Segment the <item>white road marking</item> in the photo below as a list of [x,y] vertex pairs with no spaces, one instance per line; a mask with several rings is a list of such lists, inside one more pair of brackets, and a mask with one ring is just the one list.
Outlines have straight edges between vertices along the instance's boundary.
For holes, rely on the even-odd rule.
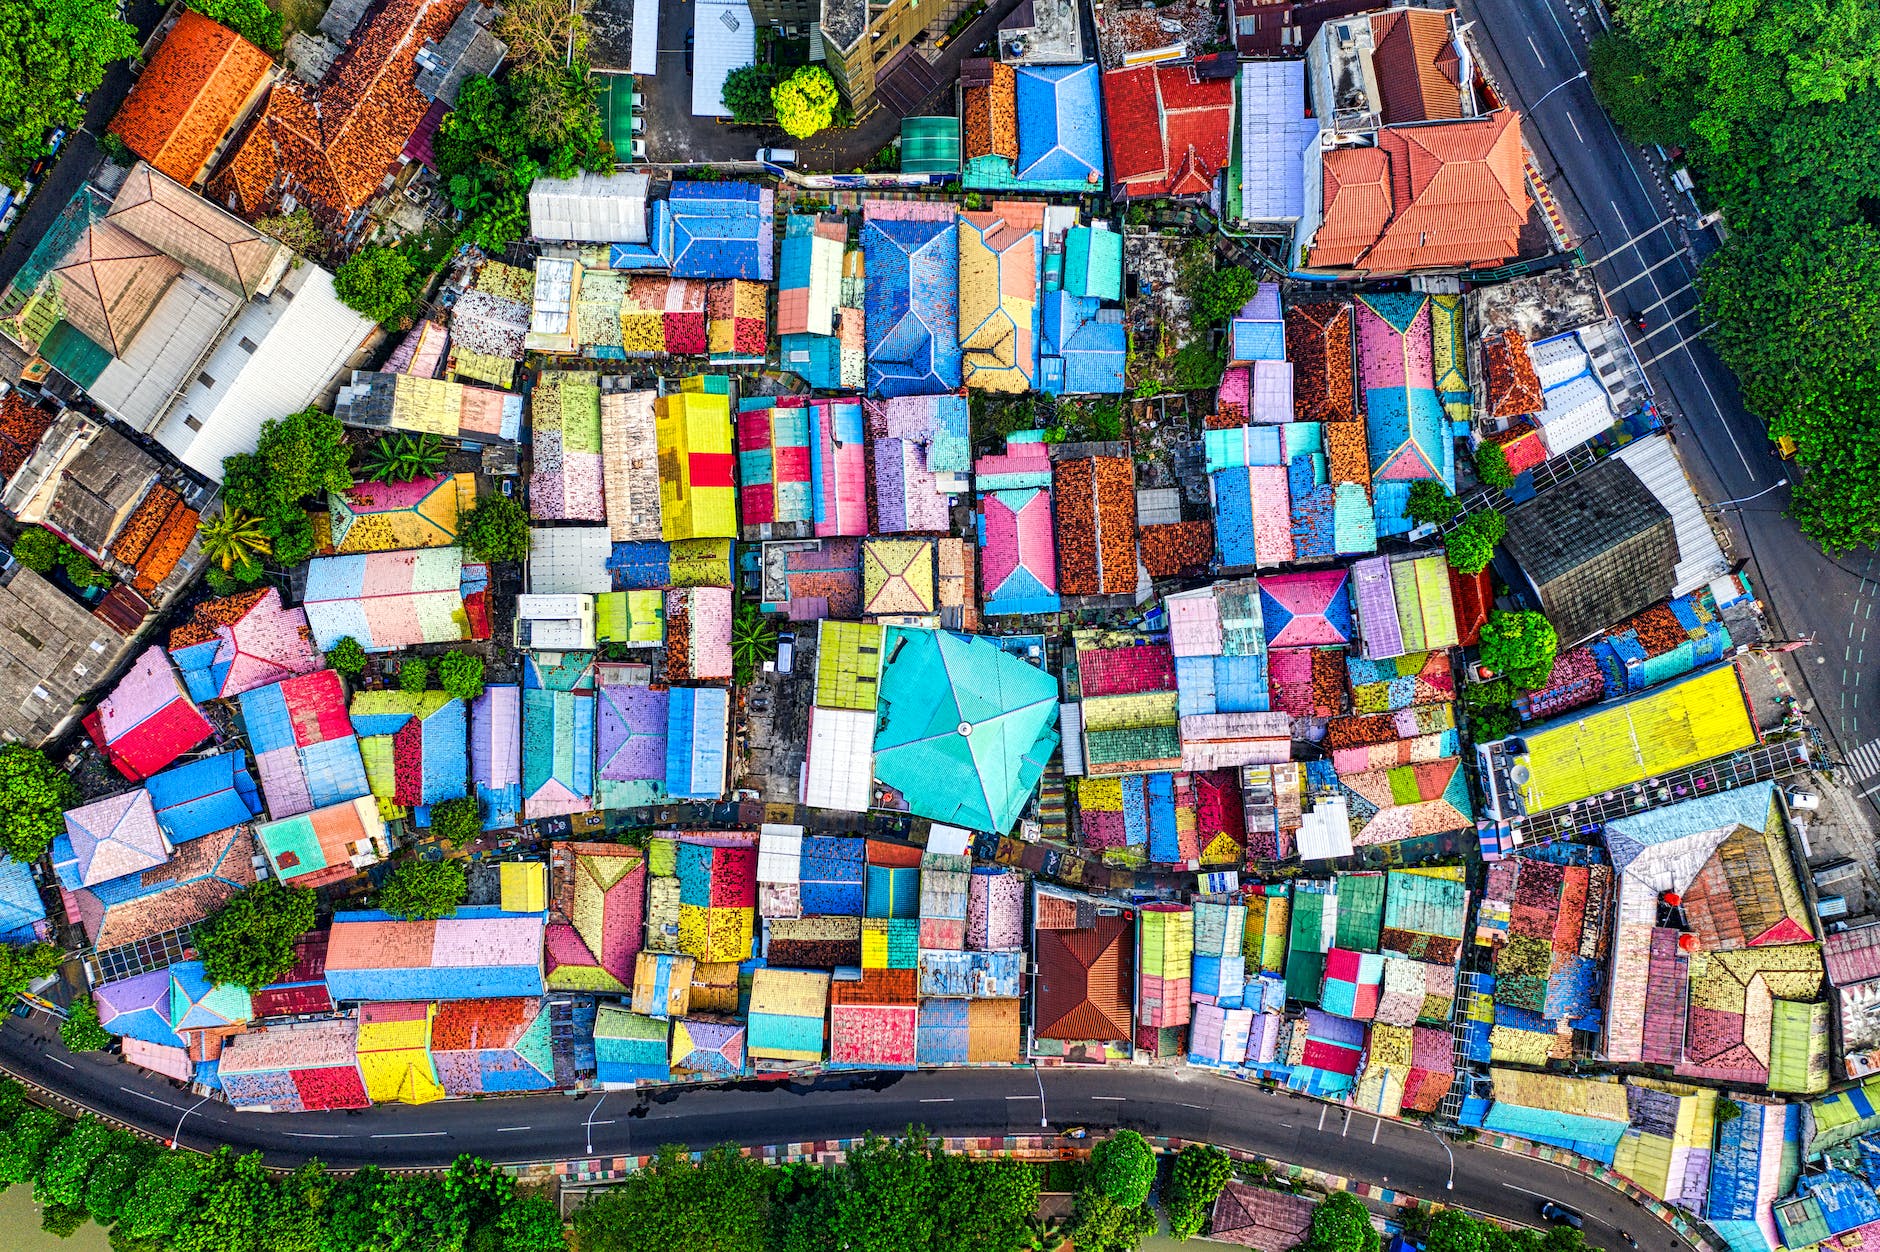
[[526,1126],[513,1126],[511,1127],[501,1127],[496,1129],[498,1133],[522,1131],[526,1131],[532,1129],[532,1127]]
[[349,1135],[335,1134],[325,1134],[309,1132],[301,1132],[283,1131],[284,1136],[323,1139],[340,1139],[354,1137]]
[[1324,1128],[1325,1120],[1329,1109],[1329,1105],[1321,1105],[1321,1116],[1319,1120],[1318,1128],[1321,1132]]
[[1501,1184],[1504,1188],[1515,1190],[1519,1192],[1545,1200],[1551,1200],[1551,1197],[1539,1192],[1534,1191],[1505,1182]]
[[948,1103],[953,1102],[953,1098],[923,1098],[918,1102],[925,1103]]
[[165,1107],[175,1109],[179,1107],[161,1099],[127,1087],[120,1086],[119,1090]]
[[1027,1101],[1040,1099],[1035,1095],[1008,1095],[1004,1097],[1007,1101]]
[[1280,1122],[1278,1124],[1283,1127],[1290,1128],[1296,1128],[1296,1124],[1292,1123]]
[[438,1131],[434,1132],[410,1132],[386,1134],[377,1134],[370,1136],[375,1139],[405,1138],[416,1137],[447,1137],[447,1132]]
[[1585,142],[1583,136],[1579,130],[1571,112],[1567,111],[1566,116],[1569,123],[1577,139],[1583,146]]
[[1374,1133],[1371,1141],[1373,1145],[1377,1144],[1382,1123],[1380,1119],[1374,1119]]
[[1856,772],[1856,778],[1863,780],[1880,775],[1880,739],[1875,739],[1848,751],[1846,761]]
[[1546,67],[1546,61],[1540,52],[1531,35],[1527,35],[1527,41],[1539,64],[1544,68]]
[[1183,1108],[1184,1107],[1205,1111],[1207,1111],[1208,1106],[1204,1106],[1179,1102]]
[[1117,1102],[1126,1102],[1126,1097],[1106,1096],[1094,1096],[1090,1098],[1094,1101]]
[[54,1055],[48,1054],[45,1058],[68,1069],[75,1071],[75,1067]]

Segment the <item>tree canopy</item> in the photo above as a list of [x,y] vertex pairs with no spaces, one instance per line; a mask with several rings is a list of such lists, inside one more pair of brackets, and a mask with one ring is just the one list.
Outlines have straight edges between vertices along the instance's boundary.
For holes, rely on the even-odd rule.
[[334,276],[335,294],[348,308],[382,325],[395,327],[404,320],[416,301],[420,276],[408,256],[398,248],[373,245],[361,249],[339,267]]
[[1306,1240],[1300,1246],[1299,1252],[1378,1252],[1381,1240],[1362,1201],[1348,1191],[1337,1191],[1322,1200],[1314,1210]]
[[451,650],[439,659],[436,668],[440,688],[456,699],[472,700],[481,695],[485,686],[484,676],[485,668],[483,659],[457,650]]
[[251,42],[272,53],[281,52],[283,33],[281,16],[261,0],[187,0],[187,7],[233,30]]
[[1171,1233],[1179,1242],[1200,1233],[1213,1203],[1232,1176],[1232,1161],[1225,1151],[1210,1146],[1190,1143],[1176,1157],[1166,1207]]
[[1235,266],[1223,268],[1201,268],[1190,293],[1192,317],[1196,323],[1210,325],[1221,323],[1237,314],[1255,294],[1258,286],[1258,275],[1246,266]]
[[1508,464],[1504,449],[1499,444],[1484,442],[1477,447],[1474,456],[1474,465],[1477,476],[1484,486],[1505,492],[1514,486],[1514,476]]
[[364,670],[367,658],[363,646],[351,636],[345,636],[336,641],[334,645],[326,654],[326,659],[333,669],[344,675],[355,676]]
[[138,41],[133,28],[121,20],[113,0],[0,0],[0,184],[20,187],[34,161],[49,152],[48,131],[55,126],[76,127],[84,120],[84,107],[77,98],[98,88],[110,63],[138,55]]
[[1616,30],[1593,41],[1591,64],[1595,92],[1627,134],[1640,142],[1682,146],[1704,200],[1724,213],[1731,236],[1699,274],[1710,341],[1741,382],[1745,405],[1767,423],[1771,437],[1794,439],[1800,466],[1789,509],[1803,531],[1832,552],[1880,541],[1880,496],[1865,487],[1880,475],[1880,434],[1870,419],[1880,382],[1873,331],[1880,323],[1880,237],[1872,207],[1880,201],[1880,169],[1870,158],[1880,134],[1880,9],[1873,0],[1826,0],[1815,6],[1752,0],[1697,7],[1656,0],[1618,0]]
[[0,1009],[10,1005],[14,998],[28,990],[33,982],[55,973],[61,965],[63,957],[59,948],[49,943],[19,944],[0,944]]
[[1556,632],[1549,620],[1540,612],[1494,610],[1483,625],[1480,636],[1480,656],[1482,665],[1523,690],[1535,690],[1545,685],[1552,671],[1558,644]]
[[208,976],[213,982],[240,985],[252,991],[277,980],[295,964],[295,940],[314,926],[317,915],[315,895],[310,889],[286,887],[273,877],[249,885],[231,897],[226,905],[194,929],[194,941]]
[[350,469],[351,451],[340,419],[311,407],[301,412],[264,422],[255,453],[230,456],[223,461],[224,506],[257,518],[261,539],[267,543],[272,562],[283,568],[303,563],[314,554],[313,528],[301,501],[308,497],[344,491],[354,485]]
[[61,1040],[68,1049],[75,1052],[98,1051],[110,1046],[112,1036],[102,1028],[99,1013],[95,1003],[88,995],[77,1000],[71,1005],[66,1020],[58,1027]]
[[479,802],[473,795],[442,801],[431,806],[431,828],[433,833],[456,847],[462,847],[482,833],[483,825]]
[[64,829],[63,812],[78,802],[78,792],[69,775],[53,764],[41,750],[17,744],[0,745],[0,847],[15,859],[25,862],[38,858]]
[[1449,564],[1462,574],[1471,575],[1479,573],[1492,562],[1496,546],[1505,535],[1507,527],[1505,519],[1496,509],[1484,508],[1472,513],[1444,536],[1445,548]]
[[772,89],[771,97],[778,124],[792,137],[800,139],[809,138],[832,124],[839,100],[836,84],[826,69],[819,65],[804,65]]
[[733,70],[726,77],[721,94],[722,104],[732,112],[732,121],[744,125],[770,124],[776,122],[776,112],[772,100],[772,92],[782,79],[782,68],[769,63],[757,63]]
[[[439,176],[453,205],[466,215],[466,234],[482,247],[499,252],[527,231],[527,191],[538,176],[569,177],[584,170],[599,172],[612,169],[613,153],[599,118],[597,87],[582,56],[565,66],[557,54],[519,66],[499,81],[483,76],[470,77],[461,85],[456,105],[440,125],[432,143]],[[525,6],[523,18],[548,19],[546,6]]]
[[377,899],[380,908],[409,920],[429,920],[449,915],[461,904],[467,892],[467,879],[462,862],[410,860],[398,865],[379,889]]
[[1154,1150],[1137,1131],[1123,1129],[1098,1144],[1092,1152],[1090,1163],[1092,1176],[1097,1185],[1123,1208],[1134,1209],[1145,1203],[1155,1178],[1156,1164]]
[[464,523],[461,532],[464,545],[478,561],[521,561],[527,558],[530,548],[530,518],[526,509],[511,497],[496,495],[481,498]]
[[1418,524],[1439,524],[1450,520],[1460,510],[1460,504],[1439,479],[1417,479],[1410,484],[1407,508],[1408,517]]

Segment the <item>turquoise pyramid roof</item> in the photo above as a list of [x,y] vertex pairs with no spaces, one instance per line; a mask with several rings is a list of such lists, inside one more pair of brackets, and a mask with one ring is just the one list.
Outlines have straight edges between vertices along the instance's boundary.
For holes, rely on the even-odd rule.
[[1057,743],[1057,685],[1051,676],[981,638],[941,631],[890,626],[884,641],[887,659],[881,679],[875,766],[876,778],[900,791],[915,814],[973,829],[1003,833],[1009,831],[1032,793]]
[[179,962],[170,967],[170,1008],[173,1027],[178,1031],[195,1028],[217,1028],[248,1021],[253,1016],[250,994],[241,986],[211,983],[201,962]]

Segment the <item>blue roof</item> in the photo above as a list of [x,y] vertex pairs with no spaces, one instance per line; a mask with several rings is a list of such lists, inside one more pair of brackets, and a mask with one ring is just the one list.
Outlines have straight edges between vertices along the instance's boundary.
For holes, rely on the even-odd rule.
[[779,361],[782,369],[796,374],[814,389],[835,390],[841,387],[841,342],[839,338],[808,333],[793,333],[781,336]]
[[665,781],[668,794],[677,799],[718,799],[725,788],[726,749],[729,727],[729,704],[727,692],[721,688],[698,688],[672,687],[669,701]]
[[35,942],[38,937],[36,923],[46,920],[44,905],[29,866],[6,856],[0,856],[0,942],[21,944]]
[[219,665],[214,662],[221,645],[219,636],[174,650],[169,654],[180,670],[190,697],[198,702],[218,698],[221,694],[221,685],[232,664],[232,660]]
[[263,811],[256,784],[248,769],[245,755],[236,751],[208,756],[156,774],[145,782],[160,826],[173,844],[179,844],[250,821]]
[[1235,362],[1249,362],[1261,360],[1281,361],[1286,359],[1283,322],[1237,318],[1231,324],[1232,343],[1230,357]]
[[1103,180],[1103,128],[1098,63],[1071,66],[1019,66],[1016,71],[1016,105],[1019,152],[1016,175],[1020,181],[1067,181],[1099,188]]
[[613,577],[614,590],[659,590],[670,586],[670,547],[664,540],[615,542],[606,564]]
[[1126,360],[1126,333],[1118,310],[1100,321],[1101,301],[1058,290],[1044,295],[1039,389],[1053,395],[1087,393],[1119,394],[1123,391]]
[[863,240],[867,276],[865,311],[869,394],[888,397],[939,394],[962,385],[958,317],[958,227],[951,215],[939,220],[869,219],[864,227]]
[[773,194],[770,189],[743,182],[682,182],[673,183],[668,198],[671,226],[669,256],[671,273],[681,278],[771,280],[773,276]]

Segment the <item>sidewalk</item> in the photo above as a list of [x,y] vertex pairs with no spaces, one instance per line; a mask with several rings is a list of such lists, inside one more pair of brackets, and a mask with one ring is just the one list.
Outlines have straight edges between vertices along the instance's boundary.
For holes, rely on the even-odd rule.
[[[830,132],[799,145],[800,168],[807,172],[846,172],[863,168],[881,149],[899,135],[902,116],[879,102],[850,129]],[[921,107],[951,114],[953,86],[958,77],[960,63],[992,35],[1005,17],[1018,7],[1019,0],[995,0],[986,11],[930,61],[941,86]]]

